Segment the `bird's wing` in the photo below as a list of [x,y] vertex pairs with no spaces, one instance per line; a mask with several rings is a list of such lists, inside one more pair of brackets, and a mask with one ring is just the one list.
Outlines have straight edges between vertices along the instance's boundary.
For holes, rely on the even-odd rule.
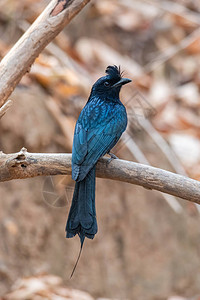
[[72,163],[75,164],[81,164],[83,161],[87,153],[87,128],[86,130],[78,120],[75,127],[74,135],[72,153]]
[[76,180],[82,180],[96,163],[100,157],[104,155],[113,148],[119,139],[126,127],[126,123],[124,120],[120,122],[119,118],[113,117],[105,124],[101,123],[97,128],[92,128],[84,129],[82,125],[77,122],[74,136],[72,160],[73,167],[72,172],[72,177]]

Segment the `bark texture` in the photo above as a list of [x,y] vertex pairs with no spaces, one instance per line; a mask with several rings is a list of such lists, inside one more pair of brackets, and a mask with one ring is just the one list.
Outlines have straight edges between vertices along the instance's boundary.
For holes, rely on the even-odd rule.
[[90,0],[52,0],[43,12],[30,27],[1,61],[0,64],[0,107],[3,105],[18,83],[25,73],[29,71],[31,66],[38,55],[40,54],[47,44],[53,40],[71,20]]
[[[181,175],[150,166],[128,161],[117,159],[109,163],[108,162],[109,159],[104,157],[100,159],[97,165],[96,173],[97,177],[112,179],[142,186],[148,189],[154,189],[169,194],[200,204],[200,182]],[[28,153],[26,149],[22,148],[20,152],[13,154],[8,154],[0,153],[0,181],[8,181],[14,179],[21,179],[39,176],[58,175],[58,174],[67,175],[71,175],[71,154],[35,153]]]

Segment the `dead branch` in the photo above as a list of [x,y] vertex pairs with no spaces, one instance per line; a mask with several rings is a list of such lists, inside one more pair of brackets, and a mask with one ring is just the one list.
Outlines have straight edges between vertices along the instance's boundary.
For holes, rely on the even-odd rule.
[[3,116],[11,106],[13,103],[11,100],[9,100],[1,107],[0,108],[0,120]]
[[51,42],[55,37],[71,20],[90,0],[52,0],[40,16],[36,20],[32,25],[19,40],[1,61],[0,66],[0,106],[3,105],[18,83],[23,76],[30,68],[36,58],[49,42]]
[[[142,186],[148,189],[153,189],[172,195],[200,204],[200,182],[181,175],[146,165],[140,164],[133,162],[116,159],[108,164],[108,158],[103,157],[98,161],[96,173],[98,177],[121,181]],[[24,147],[19,153],[9,154],[0,153],[0,182],[7,181],[14,179],[24,179],[38,176],[59,175],[57,174],[67,175],[71,175],[71,154],[37,153],[28,153]]]
[[145,65],[145,69],[146,73],[147,73],[151,72],[155,70],[161,65],[165,63],[174,56],[180,51],[186,48],[194,42],[199,39],[200,33],[200,29],[198,26],[198,28],[194,30],[194,31],[179,42],[179,43],[169,47],[162,53],[157,55],[155,59],[155,61],[148,63]]

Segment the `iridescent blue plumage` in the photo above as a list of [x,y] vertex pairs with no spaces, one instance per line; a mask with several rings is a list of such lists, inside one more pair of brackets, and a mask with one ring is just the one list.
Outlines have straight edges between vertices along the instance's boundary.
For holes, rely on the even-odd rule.
[[72,177],[76,182],[74,193],[66,227],[67,237],[69,238],[79,234],[82,246],[85,236],[89,238],[93,239],[97,231],[97,227],[95,205],[95,167],[99,158],[107,153],[112,149],[119,139],[121,135],[125,130],[127,125],[127,116],[125,108],[119,98],[119,94],[121,86],[131,81],[130,79],[122,78],[119,67],[114,66],[108,66],[106,70],[106,76],[99,78],[92,88],[90,96],[77,121],[75,129],[72,153]]

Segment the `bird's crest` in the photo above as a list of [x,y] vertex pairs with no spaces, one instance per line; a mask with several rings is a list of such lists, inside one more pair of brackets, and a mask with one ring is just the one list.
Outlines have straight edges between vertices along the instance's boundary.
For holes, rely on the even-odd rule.
[[120,65],[118,68],[115,64],[114,66],[108,66],[106,69],[105,73],[109,75],[109,76],[113,78],[113,77],[116,78],[116,77],[121,79],[122,75],[122,73],[120,69]]

